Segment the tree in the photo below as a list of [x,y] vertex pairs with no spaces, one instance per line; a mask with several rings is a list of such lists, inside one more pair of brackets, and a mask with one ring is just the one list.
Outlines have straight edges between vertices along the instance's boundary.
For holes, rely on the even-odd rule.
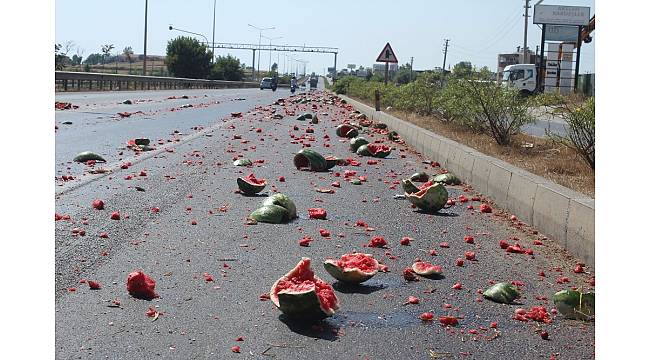
[[102,69],[104,66],[106,57],[110,55],[111,50],[115,49],[113,44],[104,44],[106,45],[102,45],[102,49],[101,50],[103,54],[102,61]]
[[82,59],[83,58],[78,55],[75,54],[71,59],[71,65],[72,65],[76,66],[81,64]]
[[85,64],[92,65],[96,65],[101,63],[103,55],[98,53],[92,53],[94,54],[90,54],[83,62]]
[[271,71],[272,73],[276,73],[278,68],[278,64],[277,63],[273,63],[271,67]]
[[467,78],[471,77],[474,71],[471,62],[467,61],[462,61],[453,66],[452,70],[452,74],[457,78]]
[[128,46],[123,49],[123,54],[127,59],[127,60],[129,63],[129,74],[131,73],[131,69],[132,65],[134,52],[133,51],[131,46]]
[[210,61],[212,57],[212,52],[207,50],[206,46],[201,44],[198,40],[188,37],[180,36],[172,40],[168,41],[165,60],[169,71],[173,76],[179,77],[203,79],[207,77],[210,73]]
[[218,80],[241,81],[244,76],[243,67],[240,63],[239,59],[230,55],[226,56],[218,56],[216,61],[211,70],[210,79]]
[[410,63],[406,63],[406,64],[400,66],[395,77],[395,80],[397,84],[406,84],[410,82],[411,80],[411,67]]
[[66,65],[71,63],[73,61],[69,58],[68,54],[72,49],[74,45],[74,41],[68,41],[63,45],[59,43],[55,44],[55,70],[63,70]]

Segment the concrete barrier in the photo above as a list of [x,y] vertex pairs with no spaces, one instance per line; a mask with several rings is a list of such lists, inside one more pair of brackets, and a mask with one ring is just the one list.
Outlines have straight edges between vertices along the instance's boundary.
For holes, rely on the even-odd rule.
[[404,140],[425,156],[458,175],[465,182],[473,186],[476,190],[489,197],[502,208],[514,214],[522,221],[532,225],[564,247],[568,252],[588,265],[593,267],[595,263],[595,200],[585,195],[571,190],[498,159],[488,156],[468,147],[388,114],[376,111],[371,107],[342,95],[338,95],[372,120],[385,123],[391,130],[397,131]]

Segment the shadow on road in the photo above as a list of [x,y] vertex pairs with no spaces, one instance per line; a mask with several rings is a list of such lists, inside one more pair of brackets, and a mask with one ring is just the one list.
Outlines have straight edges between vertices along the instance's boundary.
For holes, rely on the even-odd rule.
[[423,214],[425,214],[434,216],[447,217],[456,217],[460,216],[456,213],[436,212],[430,212],[419,209],[413,211],[416,213]]
[[338,333],[339,327],[331,324],[324,320],[304,321],[292,319],[281,314],[278,319],[285,324],[293,332],[297,334],[313,338],[331,341],[336,341],[338,338]]
[[388,286],[382,284],[372,285],[354,284],[350,284],[338,281],[337,281],[332,284],[332,286],[336,291],[347,294],[357,293],[360,294],[370,294],[376,291],[382,290]]

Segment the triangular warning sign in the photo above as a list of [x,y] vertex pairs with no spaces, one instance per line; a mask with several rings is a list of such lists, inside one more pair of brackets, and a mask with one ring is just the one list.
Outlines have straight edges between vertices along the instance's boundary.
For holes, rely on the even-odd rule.
[[376,60],[376,62],[398,63],[398,61],[393,50],[392,49],[389,43],[387,43],[379,55]]

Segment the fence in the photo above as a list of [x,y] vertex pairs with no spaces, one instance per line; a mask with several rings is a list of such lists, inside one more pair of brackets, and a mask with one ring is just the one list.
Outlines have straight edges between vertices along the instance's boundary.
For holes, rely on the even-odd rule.
[[260,83],[254,82],[194,79],[183,78],[127,75],[95,73],[55,71],[55,91],[101,91],[124,90],[152,90],[175,89],[205,89],[228,88],[256,88]]

